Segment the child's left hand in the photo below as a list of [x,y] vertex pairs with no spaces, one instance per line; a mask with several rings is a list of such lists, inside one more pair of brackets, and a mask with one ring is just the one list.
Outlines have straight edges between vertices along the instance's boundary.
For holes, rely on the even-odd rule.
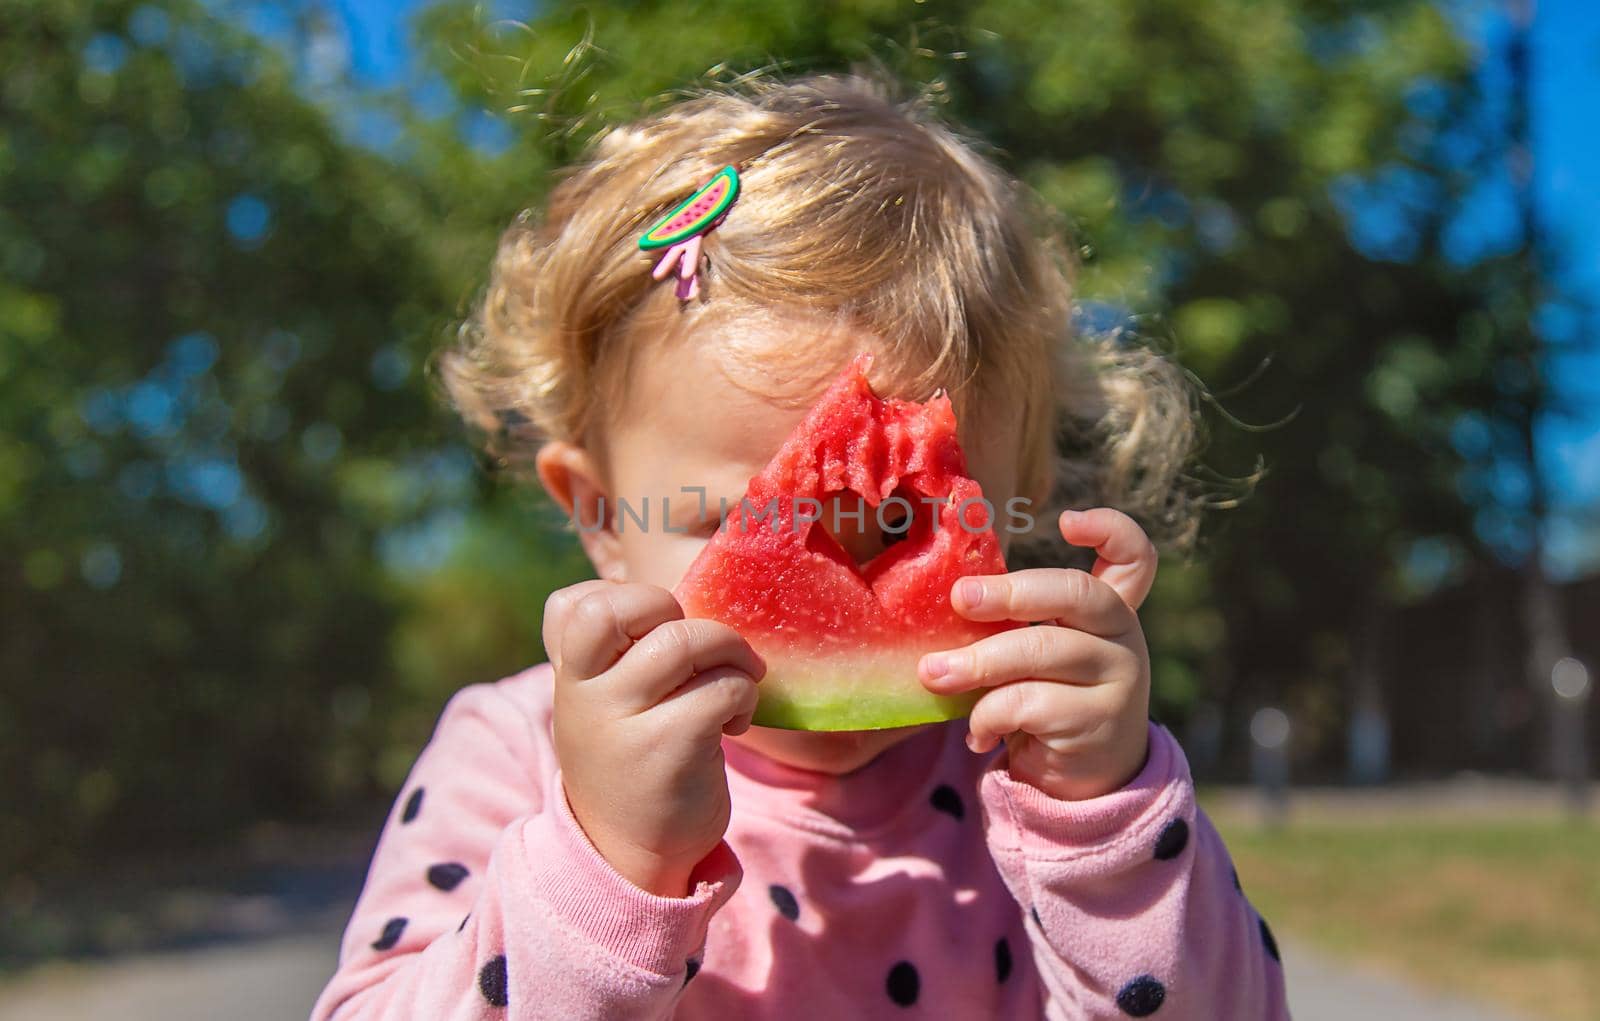
[[1048,568],[960,579],[952,588],[952,605],[960,615],[976,621],[1012,620],[1044,623],[1002,632],[959,649],[925,655],[919,663],[919,677],[929,690],[943,695],[987,687],[970,714],[968,745],[979,754],[1007,741],[1011,775],[1063,800],[1081,800],[1111,793],[1135,778],[1146,760],[1150,670],[1148,652],[1136,610],[1148,594],[1155,578],[1158,552],[1140,527],[1124,513],[1105,507],[1062,514],[1059,524],[1063,537],[1073,545],[1095,547],[1098,556],[1092,571]]

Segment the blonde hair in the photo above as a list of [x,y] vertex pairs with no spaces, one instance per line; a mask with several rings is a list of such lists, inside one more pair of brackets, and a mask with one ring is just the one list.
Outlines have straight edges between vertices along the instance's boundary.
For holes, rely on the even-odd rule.
[[[1113,506],[1133,516],[1163,549],[1189,549],[1195,537],[1200,503],[1182,474],[1201,437],[1195,395],[1185,373],[1157,352],[1114,336],[1078,336],[1071,323],[1073,263],[1055,211],[983,153],[986,143],[938,120],[927,92],[904,99],[897,83],[880,75],[856,71],[783,80],[756,74],[730,84],[697,85],[665,109],[599,133],[551,189],[542,214],[525,210],[501,237],[487,289],[455,339],[431,364],[458,413],[486,434],[486,449],[504,471],[524,478],[541,439],[586,442],[615,407],[640,337],[699,337],[711,324],[793,311],[862,327],[881,339],[881,391],[922,399],[940,385],[950,390],[960,416],[989,402],[1014,402],[1022,423],[1018,494],[1045,506]],[[727,164],[739,165],[743,189],[725,221],[705,237],[700,297],[681,307],[672,282],[651,279],[654,256],[637,248],[638,236]],[[794,379],[793,365],[767,377]]]

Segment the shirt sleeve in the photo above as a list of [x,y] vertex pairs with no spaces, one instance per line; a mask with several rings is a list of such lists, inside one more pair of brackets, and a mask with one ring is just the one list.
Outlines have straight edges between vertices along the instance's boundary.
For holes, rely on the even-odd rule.
[[1027,932],[1044,992],[1043,1012],[1047,1018],[1287,1019],[1286,990],[1277,948],[1269,928],[1243,896],[1222,838],[1195,804],[1193,784],[1181,748],[1165,727],[1149,724],[1149,753],[1143,770],[1124,788],[1101,797],[1077,802],[1058,799],[1010,775],[1004,753],[986,769],[979,784],[986,839],[1006,885],[1028,915]]
[[724,841],[696,870],[687,898],[658,897],[617,873],[592,845],[570,812],[558,772],[543,778],[540,763],[554,764],[531,719],[491,684],[465,688],[452,699],[413,768],[378,842],[366,881],[342,941],[338,968],[313,1008],[312,1021],[380,1019],[667,1019],[703,952],[708,922],[743,878],[738,860]]

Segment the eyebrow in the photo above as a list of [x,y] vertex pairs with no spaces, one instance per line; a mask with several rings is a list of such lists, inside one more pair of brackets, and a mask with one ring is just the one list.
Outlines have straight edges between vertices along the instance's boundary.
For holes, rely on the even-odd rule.
[[745,491],[742,487],[737,493],[719,493],[706,486],[702,495],[700,487],[687,491],[680,491],[665,497],[667,519],[674,525],[718,520],[725,504],[726,512],[730,514],[736,509]]

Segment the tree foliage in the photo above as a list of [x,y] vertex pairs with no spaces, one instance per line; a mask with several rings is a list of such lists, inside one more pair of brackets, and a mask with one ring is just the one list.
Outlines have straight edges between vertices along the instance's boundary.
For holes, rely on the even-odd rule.
[[396,610],[374,551],[381,530],[416,516],[460,470],[436,454],[444,422],[417,383],[416,365],[455,302],[430,237],[439,211],[401,166],[347,144],[299,90],[286,60],[186,3],[11,4],[0,22],[0,404],[0,767],[12,779],[0,808],[0,860],[79,862],[102,839],[172,844],[265,815],[315,814],[366,790],[387,710],[388,641]]

